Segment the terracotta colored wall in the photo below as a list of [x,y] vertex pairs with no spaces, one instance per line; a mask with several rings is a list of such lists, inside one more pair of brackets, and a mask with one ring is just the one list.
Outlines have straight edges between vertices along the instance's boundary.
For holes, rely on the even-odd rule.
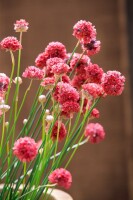
[[[10,1],[4,0],[0,2],[0,39],[9,35],[14,35],[13,27],[12,25],[16,19],[25,18],[30,24],[30,28],[28,32],[24,34],[23,45],[24,47],[21,72],[26,66],[34,64],[34,59],[45,47],[50,41],[60,41],[65,44],[69,52],[72,50],[76,42],[72,35],[72,27],[79,19],[85,19],[92,22],[96,25],[98,36],[102,43],[102,51],[91,60],[97,63],[106,70],[113,69],[122,71],[127,77],[126,92],[120,97],[108,98],[99,103],[99,108],[101,113],[101,117],[99,121],[104,125],[107,134],[106,139],[103,143],[96,145],[91,145],[87,144],[78,151],[69,168],[73,175],[73,184],[71,190],[69,191],[75,200],[125,200],[132,200],[133,198],[131,190],[132,182],[131,171],[132,161],[130,137],[131,137],[130,109],[130,96],[128,84],[129,80],[128,76],[128,61],[125,36],[126,33],[124,24],[124,13],[123,6],[120,4],[125,1],[111,0],[65,0],[67,1],[57,0],[20,1],[14,0]],[[0,69],[9,75],[10,67],[10,59],[8,55],[1,51],[0,56]],[[25,114],[30,104],[30,99],[25,108],[24,112]],[[23,89],[27,86],[28,82],[24,82]],[[128,101],[127,105],[124,101]]]

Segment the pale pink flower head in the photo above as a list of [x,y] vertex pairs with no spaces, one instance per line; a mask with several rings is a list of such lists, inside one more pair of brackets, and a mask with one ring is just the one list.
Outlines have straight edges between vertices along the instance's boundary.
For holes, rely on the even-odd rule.
[[79,94],[77,90],[72,86],[68,83],[59,82],[56,87],[53,96],[55,99],[57,101],[62,104],[63,103],[67,101],[78,101],[79,99]]
[[22,48],[21,44],[19,42],[16,37],[11,36],[4,38],[0,43],[1,50],[2,49],[9,50],[10,51],[14,51],[18,50]]
[[93,64],[91,63],[85,68],[86,70],[87,77],[89,82],[100,83],[101,83],[101,81],[103,74],[103,69],[101,68],[96,64]]
[[56,169],[50,174],[48,178],[50,183],[54,184],[58,184],[57,185],[65,188],[66,189],[70,188],[72,181],[72,177],[71,173],[67,170],[63,168],[60,168]]
[[83,90],[86,97],[92,96],[90,97],[97,98],[103,96],[104,92],[103,88],[100,84],[92,83],[89,83],[82,85]]
[[64,102],[61,106],[61,115],[67,118],[73,118],[73,114],[79,112],[80,108],[80,106],[78,102],[72,101],[68,101]]
[[80,74],[82,75],[79,74],[77,75],[75,75],[72,80],[71,82],[72,86],[78,89],[81,89],[82,85],[86,82],[87,78],[86,75]]
[[87,55],[90,56],[94,55],[98,53],[99,53],[99,52],[101,48],[101,42],[97,40],[94,39],[93,41],[93,39],[89,42],[91,43],[86,43],[82,44],[83,51],[84,50],[86,50]]
[[58,63],[52,66],[52,72],[56,75],[63,75],[67,73],[69,69],[69,66],[67,64],[63,63]]
[[64,63],[64,60],[60,58],[56,57],[52,57],[54,58],[49,58],[46,63],[47,68],[46,69],[46,75],[49,76],[53,76],[54,74],[52,71],[52,67],[57,64],[60,63]]
[[27,31],[29,27],[28,28],[29,24],[28,21],[27,23],[25,19],[19,19],[21,20],[17,20],[15,24],[14,22],[14,30],[17,32],[26,32]]
[[85,131],[85,137],[87,137],[90,142],[94,144],[97,143],[101,142],[105,137],[105,132],[103,126],[98,123],[90,123],[86,126]]
[[7,91],[8,90],[9,82],[10,84],[10,79],[6,74],[2,73],[0,73],[0,92],[1,94]]
[[22,75],[24,78],[35,79],[42,80],[44,76],[44,71],[39,69],[40,68],[38,68],[34,66],[30,66],[26,68]]
[[67,55],[66,54],[66,49],[64,45],[62,43],[58,42],[51,42],[51,44],[50,42],[46,48],[45,47],[45,52],[48,56],[48,58],[58,57],[59,58],[65,59]]
[[57,140],[57,136],[58,137],[58,141],[62,141],[65,137],[67,133],[66,128],[64,124],[65,123],[59,122],[61,121],[56,121],[53,127],[51,135],[51,139],[54,141]]
[[41,83],[41,86],[44,87],[46,88],[44,89],[52,89],[54,87],[55,83],[55,78],[53,77],[46,77],[46,79],[45,77]]
[[121,95],[124,89],[125,77],[118,71],[108,71],[107,73],[103,74],[102,81],[102,85],[104,89],[104,90],[108,96],[109,95],[117,96]]
[[29,162],[33,160],[36,156],[38,152],[38,146],[36,142],[34,141],[35,140],[29,137],[24,137],[19,139],[14,143],[13,152],[13,153],[20,161],[25,162]]
[[96,30],[94,26],[93,26],[91,22],[88,22],[84,20],[81,20],[79,21],[74,25],[73,30],[73,36],[74,36],[79,40],[84,43],[90,43],[93,38],[96,38]]
[[39,54],[35,60],[35,65],[40,68],[43,69],[45,66],[46,68],[46,62],[48,57],[46,53],[44,52],[43,52]]

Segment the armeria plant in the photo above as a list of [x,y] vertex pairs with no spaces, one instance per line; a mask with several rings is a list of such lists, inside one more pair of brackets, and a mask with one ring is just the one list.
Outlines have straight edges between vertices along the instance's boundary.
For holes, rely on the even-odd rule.
[[[121,94],[124,88],[125,78],[119,71],[110,71],[104,72],[102,68],[96,64],[92,63],[90,57],[99,52],[101,43],[96,38],[96,30],[92,23],[82,20],[78,21],[73,28],[73,35],[78,41],[72,53],[67,53],[65,46],[59,42],[50,42],[44,51],[37,56],[34,66],[28,66],[21,76],[20,71],[22,44],[22,34],[28,30],[29,24],[23,19],[15,21],[14,30],[20,34],[20,40],[15,37],[6,37],[0,43],[0,48],[7,51],[11,54],[12,69],[10,77],[3,73],[0,73],[0,115],[1,131],[0,154],[1,163],[0,168],[0,178],[3,185],[0,194],[0,199],[5,200],[27,200],[32,199],[37,200],[46,195],[49,188],[53,188],[57,186],[61,186],[67,189],[71,186],[72,180],[72,175],[67,169],[78,147],[88,142],[95,144],[101,142],[105,137],[105,132],[103,127],[98,123],[89,123],[93,118],[99,118],[99,112],[96,107],[99,101],[109,95],[117,96]],[[23,107],[32,86],[33,81],[38,81],[39,85],[29,111],[28,117],[24,116],[22,131],[16,133],[19,121]],[[20,87],[25,78],[29,80],[29,86],[24,92],[23,99],[20,98]],[[15,63],[14,54],[18,50],[18,59]],[[81,54],[75,52],[80,45],[82,50]],[[13,96],[10,94],[13,84],[15,84]],[[61,151],[58,145],[61,141],[63,143]],[[12,97],[12,101],[8,100]]]

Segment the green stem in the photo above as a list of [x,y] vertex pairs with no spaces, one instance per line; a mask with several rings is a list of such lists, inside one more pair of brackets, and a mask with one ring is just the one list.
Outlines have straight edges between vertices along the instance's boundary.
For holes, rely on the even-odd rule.
[[24,162],[23,165],[24,169],[24,173],[23,184],[23,188],[24,188],[26,181],[26,176],[25,178],[26,174],[26,162]]
[[5,127],[5,111],[3,114],[3,119],[2,132],[1,142],[0,149],[0,156],[1,158],[2,148],[4,139]]
[[79,39],[70,57],[68,61],[67,62],[68,66],[74,54],[80,43]]

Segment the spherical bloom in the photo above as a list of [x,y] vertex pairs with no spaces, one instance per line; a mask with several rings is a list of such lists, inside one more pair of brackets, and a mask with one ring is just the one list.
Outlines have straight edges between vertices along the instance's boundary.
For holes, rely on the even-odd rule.
[[99,118],[100,116],[99,110],[95,108],[94,108],[91,113],[91,117],[94,118]]
[[25,19],[20,19],[19,21],[18,19],[14,25],[14,30],[17,32],[26,32],[27,31],[29,27],[28,28],[29,24],[28,21],[27,23]]
[[85,68],[86,69],[87,77],[89,82],[100,83],[101,83],[102,75],[103,77],[103,72],[102,68],[101,68],[96,64],[92,64],[92,63]]
[[48,57],[46,53],[44,52],[43,52],[39,54],[35,60],[35,65],[40,68],[42,69],[43,68],[46,66],[46,62]]
[[62,82],[66,83],[70,83],[70,79],[69,76],[68,76],[64,74],[62,77]]
[[66,129],[65,125],[61,122],[60,121],[56,121],[56,122],[53,127],[51,135],[51,139],[54,141],[57,140],[57,136],[58,138],[58,140],[61,141],[65,138],[67,132]]
[[10,36],[5,38],[1,41],[0,45],[1,49],[9,50],[14,51],[18,50],[22,48],[21,44],[19,42],[16,37],[14,37]]
[[103,96],[104,92],[103,88],[100,84],[92,83],[88,83],[83,85],[82,86],[82,87],[86,96],[90,95],[94,98],[99,98],[97,97]]
[[79,112],[80,108],[80,106],[78,102],[72,101],[68,101],[64,102],[61,106],[61,115],[62,115],[69,118],[71,117],[72,118],[74,113],[77,112]]
[[0,74],[0,92],[1,94],[7,91],[8,89],[8,85],[9,87],[10,80],[8,76],[5,75],[7,74],[1,73]]
[[83,55],[82,59],[80,54],[74,54],[74,55],[71,61],[70,62],[70,70],[76,69],[76,73],[81,75],[81,74],[85,75],[86,73],[85,67],[89,65],[90,61],[90,59],[87,55]]
[[95,40],[91,40],[90,43],[86,43],[88,44],[84,43],[82,46],[83,50],[87,49],[85,50],[88,50],[86,52],[88,56],[91,56],[96,54],[100,51],[101,47],[101,42],[94,39]]
[[63,63],[59,63],[52,66],[52,72],[57,75],[62,75],[68,72],[69,68],[69,66],[67,64]]
[[53,96],[55,99],[56,100],[60,103],[62,104],[63,103],[67,101],[78,101],[79,99],[79,95],[78,91],[69,84],[67,83],[59,82],[56,87]]
[[78,89],[80,89],[84,83],[85,83],[87,79],[86,75],[81,74],[80,76],[80,74],[75,76],[74,76],[71,82],[72,86]]
[[94,144],[94,143],[98,143],[102,141],[105,137],[105,132],[102,126],[98,123],[91,123],[87,125],[85,129],[85,137],[88,137],[89,141]]
[[66,49],[64,45],[62,43],[58,42],[53,42],[49,43],[45,50],[45,52],[48,56],[48,58],[58,57],[59,58],[65,59],[66,57]]
[[16,156],[20,161],[25,162],[29,162],[33,160],[36,156],[38,152],[37,143],[34,141],[35,140],[29,137],[24,137],[19,139],[14,143],[13,152],[15,156],[16,154]]
[[93,26],[91,22],[88,22],[84,20],[81,20],[79,21],[74,25],[73,30],[73,36],[74,36],[81,41],[85,43],[89,43],[92,39],[96,37],[96,30],[94,26]]
[[45,77],[41,83],[41,86],[45,87],[45,89],[52,89],[54,87],[55,83],[55,78],[53,77],[46,77],[46,79]]
[[39,69],[40,68],[38,68],[34,66],[30,66],[26,68],[22,75],[23,77],[31,79],[37,79],[42,80],[44,76],[44,71]]
[[48,178],[50,183],[54,184],[58,184],[56,185],[66,188],[64,189],[68,189],[71,185],[72,181],[72,177],[70,172],[67,170],[63,168],[59,168],[57,169],[56,169],[50,174]]
[[64,63],[63,59],[56,57],[52,58],[49,58],[46,63],[47,68],[46,69],[46,75],[49,76],[53,76],[54,74],[52,71],[53,64],[54,65],[55,65],[59,63]]
[[109,71],[103,75],[102,80],[102,85],[107,95],[111,95],[116,96],[121,95],[122,91],[123,93],[124,88],[125,78],[120,72],[116,71]]

